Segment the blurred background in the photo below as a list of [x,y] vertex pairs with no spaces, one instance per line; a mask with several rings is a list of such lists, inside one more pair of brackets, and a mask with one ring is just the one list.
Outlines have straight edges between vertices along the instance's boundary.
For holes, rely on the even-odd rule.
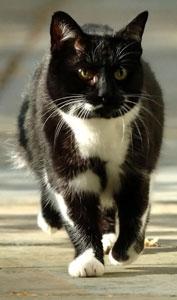
[[[149,294],[152,299],[171,299],[177,293],[176,281],[177,267],[176,251],[177,247],[177,108],[177,0],[72,0],[0,0],[0,237],[0,299],[34,298],[39,299],[109,299],[108,294],[114,294],[114,299],[149,299]],[[132,267],[122,271],[107,264],[106,275],[98,280],[69,280],[67,273],[67,263],[72,260],[73,251],[66,234],[62,231],[51,237],[43,233],[37,227],[36,221],[40,196],[35,179],[27,175],[26,170],[13,168],[10,162],[9,154],[14,145],[14,137],[16,130],[16,121],[21,101],[21,96],[36,66],[50,46],[49,28],[52,12],[62,10],[67,12],[80,24],[91,22],[108,24],[118,30],[143,10],[149,10],[149,17],[143,37],[144,59],[150,63],[162,87],[166,109],[166,121],[163,147],[152,191],[152,212],[147,231],[147,237],[159,237],[159,247],[145,249],[145,253]],[[148,298],[142,296],[146,293]]]
[[165,135],[161,158],[158,168],[155,184],[153,190],[153,199],[156,201],[177,201],[177,0],[172,0],[168,1],[164,0],[93,0],[88,1],[80,0],[71,1],[67,0],[0,0],[0,190],[1,196],[0,200],[2,205],[17,203],[37,203],[39,195],[33,179],[25,176],[25,171],[13,169],[7,159],[9,150],[13,145],[13,136],[16,130],[16,120],[21,101],[21,95],[36,66],[49,47],[50,38],[49,35],[49,29],[51,16],[54,11],[61,10],[68,12],[80,25],[89,22],[108,24],[118,30],[139,13],[145,10],[149,10],[149,17],[143,39],[144,57],[151,65],[162,87],[166,109],[166,118]]

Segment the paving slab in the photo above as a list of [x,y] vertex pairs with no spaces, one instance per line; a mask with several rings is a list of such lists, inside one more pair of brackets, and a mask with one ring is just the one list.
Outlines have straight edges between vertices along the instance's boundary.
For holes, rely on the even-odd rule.
[[[48,235],[40,231],[37,227],[36,221],[38,212],[39,194],[37,187],[34,183],[34,180],[24,179],[24,171],[21,171],[21,176],[17,176],[15,169],[13,177],[11,173],[10,187],[12,183],[13,198],[9,188],[9,195],[6,196],[6,201],[2,201],[1,210],[0,233],[0,296],[4,299],[17,299],[21,298],[30,299],[84,299],[110,299],[147,299],[151,297],[155,299],[163,299],[177,298],[177,220],[176,216],[177,206],[177,201],[173,200],[166,201],[158,199],[158,193],[154,190],[151,219],[148,227],[147,234],[148,238],[159,238],[158,247],[146,248],[142,256],[132,265],[125,268],[119,268],[111,265],[107,257],[105,260],[105,275],[101,278],[94,278],[76,279],[70,278],[67,272],[67,266],[73,257],[73,249],[65,232],[62,230],[53,235]],[[15,191],[13,185],[16,184],[17,188],[20,181],[24,189],[22,191],[23,196],[16,200],[19,194],[18,187]],[[162,184],[164,176],[159,176],[156,180],[156,186]],[[32,197],[30,197],[29,191],[33,191]],[[167,200],[169,194],[164,191]]]
[[[101,278],[96,278],[76,279],[70,278],[67,272],[67,265],[71,260],[73,255],[73,251],[71,246],[67,239],[66,234],[62,231],[53,238],[53,242],[49,242],[48,238],[41,240],[41,234],[38,230],[34,235],[27,233],[31,232],[30,227],[28,231],[15,230],[14,235],[21,235],[21,240],[24,235],[28,235],[28,239],[23,241],[19,245],[11,241],[11,245],[4,243],[0,248],[1,252],[0,257],[1,264],[0,277],[0,288],[2,299],[5,297],[17,297],[21,298],[25,296],[37,297],[37,299],[46,295],[51,299],[58,297],[58,299],[82,299],[83,296],[90,296],[94,299],[110,298],[121,299],[122,296],[131,296],[133,300],[136,295],[143,296],[153,296],[158,298],[161,296],[177,297],[177,256],[176,254],[177,248],[169,245],[156,248],[148,248],[135,264],[129,267],[122,269],[111,266],[108,260],[106,260],[106,270],[105,275]],[[38,235],[39,240],[37,243],[35,237]]]

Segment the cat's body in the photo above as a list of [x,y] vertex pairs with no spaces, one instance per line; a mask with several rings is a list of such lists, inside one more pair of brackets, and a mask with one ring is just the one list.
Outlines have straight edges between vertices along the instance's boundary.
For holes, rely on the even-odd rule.
[[[51,231],[65,227],[75,248],[75,258],[68,268],[71,276],[101,276],[104,271],[103,251],[108,252],[113,247],[110,253],[110,261],[115,264],[126,264],[134,261],[143,249],[146,224],[148,220],[150,207],[149,200],[149,191],[150,177],[156,165],[161,145],[163,122],[163,103],[160,89],[148,65],[140,60],[141,52],[141,38],[147,18],[147,13],[141,14],[135,19],[123,30],[113,37],[113,32],[108,26],[86,25],[82,28],[90,34],[83,33],[79,26],[65,13],[59,12],[53,16],[51,27],[51,52],[38,68],[31,84],[26,94],[19,118],[19,142],[21,154],[31,167],[38,179],[41,186],[41,212],[38,218],[38,224],[45,231]],[[93,35],[93,31],[103,30],[105,35]]]

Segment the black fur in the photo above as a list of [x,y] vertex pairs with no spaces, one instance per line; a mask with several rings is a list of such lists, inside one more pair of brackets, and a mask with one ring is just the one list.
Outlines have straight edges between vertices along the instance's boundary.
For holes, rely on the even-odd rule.
[[[41,200],[42,214],[49,226],[60,229],[63,224],[75,248],[75,258],[84,253],[87,249],[92,248],[96,258],[104,265],[101,237],[105,233],[115,232],[115,219],[119,220],[119,235],[112,250],[112,257],[119,262],[125,262],[131,259],[129,251],[132,247],[133,251],[138,254],[143,250],[146,225],[149,217],[149,193],[150,175],[155,168],[159,155],[163,131],[163,103],[161,90],[149,65],[141,59],[142,52],[141,41],[148,13],[144,12],[138,16],[125,27],[116,33],[108,26],[88,24],[81,27],[68,15],[62,12],[58,12],[53,15],[50,29],[51,39],[51,52],[38,69],[27,94],[29,102],[24,101],[19,118],[19,143],[30,156],[29,162],[40,183],[42,193]],[[117,182],[117,191],[112,191],[114,202],[109,209],[103,208],[100,202],[100,195],[105,191],[109,181],[107,166],[109,162],[97,156],[83,157],[79,150],[74,133],[68,124],[63,120],[62,113],[73,115],[81,119],[95,120],[99,119],[108,120],[120,118],[130,112],[139,102],[141,105],[139,114],[131,124],[130,144],[123,163],[121,167],[120,182]],[[87,171],[90,171],[99,178],[100,188],[100,194],[82,191],[73,191],[68,183]],[[62,195],[66,206],[68,216],[75,225],[72,226],[57,205],[53,192]],[[122,80],[117,80],[114,73],[121,68],[126,68],[127,76]],[[89,70],[93,76],[87,81],[80,76],[80,70]],[[95,109],[84,111],[85,103]],[[145,213],[145,219],[143,224],[142,218]]]

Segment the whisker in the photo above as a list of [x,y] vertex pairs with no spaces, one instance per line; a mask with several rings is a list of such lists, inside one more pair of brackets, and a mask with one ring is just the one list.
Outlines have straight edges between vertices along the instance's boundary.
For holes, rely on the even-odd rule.
[[118,59],[121,55],[121,53],[122,55],[124,51],[132,45],[138,42],[136,41],[132,41],[134,42],[131,42],[127,45],[123,47],[119,53],[117,53],[118,57]]
[[56,127],[54,137],[54,148],[55,148],[58,137],[61,130],[64,124],[65,123],[63,119],[60,119]]
[[76,96],[74,95],[79,96],[84,96],[84,94],[80,93],[71,93],[67,92],[67,95]]
[[69,105],[75,103],[73,104],[79,103],[80,105],[81,101],[81,98],[80,100],[76,100],[72,101],[66,100],[68,101],[59,107],[61,108],[50,107],[50,109],[45,112],[42,116],[43,118],[47,113],[51,113],[49,112],[53,111],[47,118],[44,123],[42,128],[43,130],[45,126],[49,119],[56,114],[56,116],[58,115],[58,111],[59,109],[63,109],[64,107],[69,106]]
[[[161,127],[162,125],[158,119],[156,118],[152,112],[143,106],[141,104],[140,110],[144,110],[143,111],[148,113],[157,123],[157,125],[158,123]],[[135,104],[135,102],[125,99],[127,100],[124,102],[128,103]]]
[[141,142],[142,148],[144,149],[143,145],[143,141],[141,132],[137,123],[135,119],[133,123],[135,124],[135,125],[139,135]]
[[[54,141],[54,148],[56,145],[56,143],[59,135],[64,124],[65,123],[63,119],[61,119],[58,123],[55,130]],[[70,110],[70,114],[75,115],[75,112],[76,114],[78,110],[84,106],[81,105],[83,105],[80,100],[78,101],[73,102],[78,105],[73,106],[71,112]]]
[[138,119],[142,124],[145,130],[147,143],[147,151],[149,151],[150,141],[149,137],[150,138],[149,130],[144,121],[140,116],[139,114]]
[[[129,112],[131,109],[129,105],[128,104],[124,104],[124,109],[126,109],[126,112]],[[125,103],[126,103],[126,102],[125,101]]]
[[[62,105],[56,108],[58,109],[63,108],[66,104],[66,106],[70,104],[76,103],[82,101],[82,98],[78,99],[67,99],[61,103]],[[51,103],[50,102],[48,106],[47,104],[47,109],[48,107],[50,108],[46,111],[45,112],[42,116],[43,117],[53,109],[55,109],[55,107],[51,105],[53,104]]]
[[66,106],[73,105],[79,103],[83,102],[82,103],[84,102],[80,100],[76,100],[78,101],[69,102],[65,103],[62,105],[58,107],[58,109],[62,109],[66,107]]
[[119,55],[119,60],[122,60],[122,58],[130,55],[140,55],[140,52],[136,52],[138,51],[134,52],[128,52],[124,54],[120,55],[122,56]]
[[152,117],[155,122],[156,120],[156,122],[159,126],[163,126],[162,125],[160,122],[154,115],[150,110],[142,106],[140,108],[140,112],[142,110],[147,113],[148,113],[150,117]]
[[120,61],[121,65],[123,65],[136,64],[137,62],[137,60],[135,59],[125,59]]
[[103,41],[101,40],[95,48],[94,51],[92,49],[92,58],[94,62],[95,58],[96,52],[101,45]]
[[151,102],[160,107],[162,107],[162,105],[154,100],[150,98],[148,98],[144,96],[143,97],[142,95],[141,100],[146,100],[147,102]]
[[[149,150],[150,140],[149,142],[150,133],[149,135],[149,130],[144,121],[141,117],[139,113],[138,118],[138,119],[142,124],[145,130],[146,137],[147,143],[147,150]],[[139,126],[137,129],[140,134],[141,134],[141,132],[139,128]],[[126,107],[130,109],[131,108],[127,105],[125,105]],[[142,139],[142,134],[141,136],[141,141]],[[136,127],[136,124],[135,125]]]
[[66,99],[67,100],[71,100],[77,98],[75,99],[79,98],[77,99],[82,98],[83,98],[83,95],[70,95],[72,96],[67,96],[59,98],[57,98],[51,101],[54,103],[58,101],[65,100]]
[[147,91],[143,89],[141,89],[141,94],[146,95],[148,97],[153,98],[151,97],[156,98],[160,98],[160,96],[156,94],[151,94],[147,93]]
[[58,116],[56,115],[58,115],[58,111],[55,109],[47,118],[44,123],[42,127],[42,131],[43,130],[46,124],[50,118],[54,115]]
[[54,110],[56,110],[56,108],[52,106],[48,109],[46,110],[45,111],[41,116],[42,118],[49,113]]
[[92,60],[90,55],[84,51],[81,52],[86,56],[87,56],[87,57],[89,60],[90,63]]
[[158,100],[159,96],[155,95],[150,95],[146,93],[142,93],[140,94],[130,94],[124,95],[128,98],[136,98],[134,99],[140,98],[140,100],[146,100],[150,102],[151,102],[160,107],[162,107],[162,105],[153,99],[152,100],[152,96],[153,98],[157,98]]
[[73,106],[70,112],[72,115],[76,115],[78,118],[77,112],[78,114],[79,109],[82,109],[83,107],[83,102],[79,102],[77,105]]
[[83,107],[79,107],[79,110],[81,108],[81,110],[78,115],[77,117],[79,118],[83,118],[82,117],[85,111],[85,108],[82,106]]
[[[132,130],[131,126],[128,126],[129,130],[129,131],[131,142],[132,153],[134,154],[134,148],[133,139]],[[124,106],[123,105],[122,110],[126,113],[128,113],[130,111]]]
[[87,119],[90,113],[90,111],[89,110],[85,110],[87,111],[86,117]]
[[120,108],[119,111],[119,112],[121,116],[122,124],[122,138],[121,142],[123,145],[125,134],[125,122],[122,111],[121,110]]

